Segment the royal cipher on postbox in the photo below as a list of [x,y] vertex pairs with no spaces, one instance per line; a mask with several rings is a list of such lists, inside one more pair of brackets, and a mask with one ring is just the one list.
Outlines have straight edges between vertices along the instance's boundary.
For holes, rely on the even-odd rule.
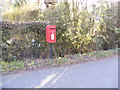
[[46,28],[46,41],[49,43],[56,43],[56,25],[47,25]]

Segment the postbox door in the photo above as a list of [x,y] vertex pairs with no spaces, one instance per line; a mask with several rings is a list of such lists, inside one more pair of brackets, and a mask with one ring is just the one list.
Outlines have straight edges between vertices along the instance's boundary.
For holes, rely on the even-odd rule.
[[49,25],[47,26],[46,27],[46,41],[50,43],[56,43],[56,26],[54,25]]

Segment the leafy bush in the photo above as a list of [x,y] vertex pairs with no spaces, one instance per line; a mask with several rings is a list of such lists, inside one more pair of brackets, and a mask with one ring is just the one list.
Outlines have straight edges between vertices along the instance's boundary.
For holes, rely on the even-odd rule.
[[90,11],[82,6],[85,6],[81,4],[81,11],[79,8],[78,4],[66,2],[61,2],[44,10],[40,10],[38,5],[37,4],[27,3],[24,4],[22,3],[19,5],[11,8],[2,12],[3,18],[3,20],[7,20],[7,22],[2,22],[0,29],[2,32],[2,48],[6,48],[8,49],[3,49],[3,58],[6,60],[10,61],[15,59],[16,60],[22,60],[25,58],[47,58],[49,54],[49,44],[46,42],[45,37],[45,29],[46,25],[51,24],[53,24],[57,26],[57,30],[56,34],[57,38],[57,43],[53,44],[53,52],[54,58],[59,57],[64,57],[65,55],[81,53],[81,54],[98,50],[104,50],[113,49],[116,47],[119,40],[119,31],[114,29],[117,29],[116,24],[116,4],[112,3],[109,4],[109,6],[106,2],[104,5],[102,4],[93,8],[92,6],[92,9],[94,10]]

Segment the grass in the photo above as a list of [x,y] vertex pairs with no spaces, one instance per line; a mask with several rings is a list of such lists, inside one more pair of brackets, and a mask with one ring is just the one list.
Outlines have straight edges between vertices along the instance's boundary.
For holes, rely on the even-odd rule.
[[116,55],[118,54],[117,50],[113,50],[103,51],[102,50],[98,52],[99,53],[94,52],[82,54],[68,55],[62,58],[61,57],[54,59],[50,60],[44,59],[45,60],[39,59],[35,59],[33,60],[29,59],[31,60],[18,61],[14,61],[16,60],[9,62],[1,61],[2,68],[2,72],[5,73],[17,71],[23,71],[36,69],[42,67],[54,66],[58,66],[66,64],[69,64],[77,62],[81,62],[88,61],[92,59],[98,59],[104,57],[110,56],[112,55]]
[[1,62],[2,66],[2,72],[12,71],[15,70],[22,70],[24,66],[26,63],[22,61],[17,61],[7,62],[3,61]]

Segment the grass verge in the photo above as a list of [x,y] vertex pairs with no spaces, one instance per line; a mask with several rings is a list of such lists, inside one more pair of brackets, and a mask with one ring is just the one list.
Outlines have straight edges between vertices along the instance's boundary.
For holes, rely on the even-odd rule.
[[26,71],[37,70],[42,68],[49,67],[59,66],[72,64],[77,63],[82,63],[91,61],[98,60],[101,58],[110,56],[115,55],[119,54],[118,53],[118,50],[112,50],[102,51],[102,50],[98,52],[94,52],[83,54],[68,55],[62,58],[63,57],[61,57],[54,59],[50,60],[44,59],[45,60],[41,59],[29,60],[19,61],[15,61],[9,62],[1,61],[2,68],[1,69],[3,70],[1,70],[3,74],[8,74],[18,72],[22,72]]

